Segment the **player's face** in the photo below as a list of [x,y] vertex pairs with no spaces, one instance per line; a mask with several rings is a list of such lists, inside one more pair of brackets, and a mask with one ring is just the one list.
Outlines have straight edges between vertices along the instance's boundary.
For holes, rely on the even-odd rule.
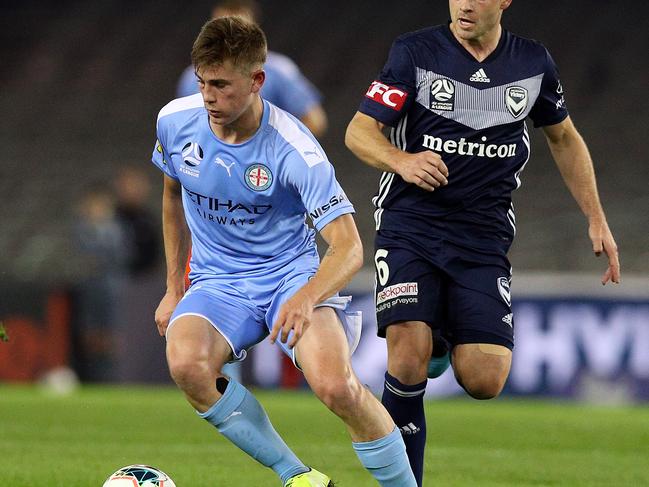
[[510,6],[511,0],[449,0],[449,7],[451,18],[451,26],[453,31],[459,38],[468,41],[479,41],[499,27],[503,10]]
[[236,68],[229,60],[222,64],[197,68],[196,74],[198,79],[200,91],[203,97],[205,107],[208,112],[211,122],[220,125],[228,125],[236,121],[245,112],[250,108],[263,83],[264,77],[263,71],[259,70],[248,73]]

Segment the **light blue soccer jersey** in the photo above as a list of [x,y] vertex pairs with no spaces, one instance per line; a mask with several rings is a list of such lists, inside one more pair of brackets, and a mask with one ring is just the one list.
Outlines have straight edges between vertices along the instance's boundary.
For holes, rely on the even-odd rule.
[[296,259],[311,260],[315,269],[319,263],[314,231],[307,226],[305,216],[309,216],[318,231],[340,215],[355,211],[335,177],[334,169],[318,142],[297,119],[264,100],[261,125],[253,137],[241,144],[227,144],[216,137],[211,129],[201,94],[173,100],[160,111],[157,124],[157,139],[152,160],[166,175],[180,182],[186,220],[192,235],[192,254],[190,278],[193,284],[203,279],[225,276],[256,277],[278,272]]

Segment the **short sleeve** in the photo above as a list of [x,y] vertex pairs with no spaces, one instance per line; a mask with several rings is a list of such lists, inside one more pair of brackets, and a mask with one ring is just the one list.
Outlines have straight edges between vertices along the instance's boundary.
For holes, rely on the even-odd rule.
[[[299,195],[303,205],[307,212],[315,228],[319,231],[330,222],[343,214],[354,213],[353,206],[335,177],[335,171],[332,165],[326,158],[322,158],[320,163],[310,164],[301,156],[297,150],[292,150],[287,156],[290,169],[289,180]],[[316,150],[324,154],[319,145]]]
[[389,126],[395,126],[408,110],[413,102],[416,92],[416,71],[410,50],[402,39],[397,39],[392,46],[387,60],[377,80],[371,83],[359,107],[359,111]]
[[160,170],[173,179],[178,180],[178,177],[173,166],[171,158],[167,149],[166,148],[166,139],[164,131],[159,120],[157,132],[157,140],[156,140],[152,155],[152,161]]
[[565,101],[563,90],[556,65],[548,51],[544,47],[545,55],[545,68],[543,78],[539,95],[529,115],[533,122],[535,127],[539,127],[557,124],[564,120],[568,116],[568,112]]

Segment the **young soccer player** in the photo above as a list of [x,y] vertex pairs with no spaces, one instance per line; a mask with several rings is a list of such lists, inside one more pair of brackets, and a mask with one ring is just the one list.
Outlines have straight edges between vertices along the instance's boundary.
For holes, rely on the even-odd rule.
[[[266,39],[259,27],[238,17],[222,17],[205,23],[193,46],[192,59],[202,93],[172,101],[159,112],[153,161],[164,173],[163,228],[167,267],[167,291],[155,314],[160,334],[167,334],[167,361],[173,378],[197,412],[238,447],[276,472],[285,486],[330,486],[330,478],[304,465],[276,433],[260,404],[243,385],[219,372],[227,361],[245,359],[246,350],[269,335],[299,365],[316,396],[345,423],[360,461],[382,486],[415,486],[401,434],[380,402],[361,384],[351,368],[350,353],[358,341],[359,323],[346,310],[349,300],[337,294],[362,264],[362,246],[351,214],[354,209],[335,178],[334,171],[321,146],[300,121],[259,97],[265,78]],[[304,223],[307,214],[330,247],[320,263],[312,230]],[[184,269],[190,241],[192,246],[191,287],[184,293]]]

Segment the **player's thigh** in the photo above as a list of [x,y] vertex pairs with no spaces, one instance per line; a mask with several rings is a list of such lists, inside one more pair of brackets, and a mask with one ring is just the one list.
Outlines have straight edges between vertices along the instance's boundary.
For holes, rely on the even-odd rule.
[[213,371],[219,371],[224,363],[228,361],[232,355],[232,351],[224,337],[212,325],[208,320],[201,316],[192,314],[184,314],[175,320],[172,327],[168,330],[166,350],[167,359],[172,372],[201,365]]
[[453,348],[452,355],[453,370],[458,381],[471,396],[480,399],[487,399],[495,397],[502,391],[510,371],[512,358],[512,351],[505,346],[488,343],[471,343],[458,345]]
[[[346,353],[349,357],[351,351],[355,349],[359,342],[362,325],[362,320],[359,312],[348,311],[348,307],[352,298],[348,296],[340,296],[336,294],[317,305],[313,313],[313,320],[317,320],[321,316],[333,318],[325,321],[328,327],[334,328],[337,334],[341,333],[345,343]],[[282,305],[304,286],[315,273],[315,269],[311,265],[296,268],[289,276],[285,276],[280,286],[275,291],[273,295],[265,317],[267,328],[271,330],[278,317]],[[296,363],[295,354],[297,347],[289,349],[287,345],[293,336],[292,330],[286,343],[279,340],[275,343],[281,347],[284,353]],[[302,337],[298,343],[302,342]]]
[[363,386],[353,371],[347,338],[339,315],[331,307],[320,307],[314,311],[312,321],[297,344],[295,355],[296,364],[301,368],[308,383],[315,395],[330,409],[340,415],[351,415],[361,410],[363,398]]
[[351,373],[351,362],[348,342],[339,317],[331,307],[319,307],[314,310],[311,322],[298,342],[295,348],[295,357],[296,363],[302,370],[310,384],[315,380],[328,380],[336,378],[349,377]]
[[[236,296],[222,292],[217,286],[203,285],[191,288],[178,305],[172,315],[167,333],[168,341],[182,342],[195,334],[199,335],[197,340],[190,341],[200,350],[207,350],[208,354],[216,353],[221,358],[225,355],[225,362],[232,360],[243,360],[247,353],[247,349],[262,340],[266,336],[267,332],[263,322],[263,313],[249,300],[244,296]],[[204,332],[194,331],[191,325],[201,323],[200,327]],[[182,325],[182,333],[176,334],[175,329],[178,325]],[[207,340],[202,344],[197,342],[201,339]]]
[[457,280],[452,280],[448,286],[448,300],[449,304],[447,337],[453,346],[452,357],[453,370],[460,384],[475,398],[490,398],[499,394],[509,374],[514,340],[513,316],[509,291],[510,273],[504,262],[501,264],[488,264],[480,265],[470,264]]

